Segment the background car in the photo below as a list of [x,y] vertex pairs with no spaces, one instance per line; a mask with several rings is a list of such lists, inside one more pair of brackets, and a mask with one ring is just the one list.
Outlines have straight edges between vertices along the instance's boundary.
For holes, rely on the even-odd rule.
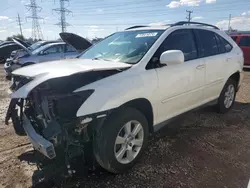
[[242,50],[244,55],[244,65],[250,65],[250,34],[233,34],[235,35],[231,35],[231,37],[239,46]]
[[6,62],[4,66],[4,67],[6,74],[6,78],[9,79],[12,71],[23,66],[31,65],[32,64],[50,61],[69,58],[73,58],[92,45],[88,40],[81,37],[77,35],[70,33],[62,33],[60,34],[61,38],[66,42],[61,42],[51,43],[44,45],[37,49],[32,51],[24,45],[19,41],[15,39],[12,40],[21,47],[26,52],[25,55],[21,56],[10,62]]
[[21,49],[22,48],[18,45],[12,42],[10,43],[8,43],[0,46],[0,63],[4,63],[5,62],[7,58],[9,58],[12,52],[12,51]]
[[[7,59],[12,55],[13,51],[16,52],[22,49],[18,44],[13,41],[5,41],[0,43],[0,63],[2,63],[6,62]],[[28,47],[32,44],[30,44],[17,38],[13,38],[13,40],[19,41],[23,46]]]
[[[44,45],[51,43],[60,42],[57,40],[53,40],[51,41],[39,41],[29,46],[26,46],[28,49],[32,51],[37,49]],[[21,50],[17,50],[13,51],[12,52],[10,56],[10,59],[14,59],[18,57],[18,56],[22,56],[22,55],[26,54],[26,51],[22,49]],[[16,39],[12,39],[15,41],[16,41]]]

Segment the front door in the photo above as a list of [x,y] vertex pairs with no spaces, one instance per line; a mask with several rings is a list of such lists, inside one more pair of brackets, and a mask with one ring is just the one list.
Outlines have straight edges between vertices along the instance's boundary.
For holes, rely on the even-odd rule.
[[168,36],[160,47],[157,51],[152,59],[159,59],[160,55],[165,51],[170,50],[180,50],[184,53],[185,61],[183,64],[166,66],[156,69],[158,76],[159,81],[159,85],[156,96],[158,100],[158,114],[157,123],[160,123],[184,112],[194,108],[198,106],[202,103],[204,99],[203,94],[203,87],[205,83],[205,67],[203,63],[197,58],[198,56],[196,44],[195,44],[193,31],[190,29],[182,29],[175,31]]

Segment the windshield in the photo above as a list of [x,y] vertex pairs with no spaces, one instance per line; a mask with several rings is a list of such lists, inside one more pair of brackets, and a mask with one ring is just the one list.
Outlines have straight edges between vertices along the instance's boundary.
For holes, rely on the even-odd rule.
[[119,32],[112,35],[103,40],[87,50],[83,54],[79,56],[79,58],[88,59],[101,59],[109,61],[117,61],[132,64],[138,63],[151,47],[154,43],[165,30],[138,30],[136,31],[129,31]]

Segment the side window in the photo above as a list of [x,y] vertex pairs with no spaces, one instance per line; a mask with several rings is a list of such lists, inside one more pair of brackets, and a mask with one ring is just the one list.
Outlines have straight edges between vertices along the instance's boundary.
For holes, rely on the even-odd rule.
[[201,49],[200,56],[202,57],[206,57],[215,55],[219,53],[219,50],[217,44],[217,40],[214,32],[205,30],[197,29],[196,31],[198,34],[199,38],[201,42]]
[[246,36],[242,36],[244,37],[241,37],[239,44],[239,46],[248,47],[250,47],[250,37]]
[[66,51],[65,49],[66,53],[69,52],[76,52],[76,49],[70,45],[66,44]]
[[49,54],[62,53],[63,51],[63,45],[57,45],[55,46],[49,47],[48,49],[44,50],[44,53]]
[[226,49],[223,43],[222,44],[222,40],[220,36],[216,34],[215,34],[217,42],[218,49],[220,54],[223,53],[227,52],[226,51]]
[[219,51],[219,53],[223,53],[230,52],[232,49],[232,45],[226,40],[222,37],[216,34],[214,35],[216,35],[217,43]]
[[230,52],[232,49],[233,48],[231,44],[226,40],[222,37],[220,37],[220,39],[222,42],[226,50],[226,52]]
[[183,29],[175,31],[169,35],[161,45],[153,57],[154,58],[160,59],[160,55],[164,52],[168,50],[180,50],[184,53],[185,61],[187,61],[192,60],[197,58],[197,51],[192,30],[186,29]]

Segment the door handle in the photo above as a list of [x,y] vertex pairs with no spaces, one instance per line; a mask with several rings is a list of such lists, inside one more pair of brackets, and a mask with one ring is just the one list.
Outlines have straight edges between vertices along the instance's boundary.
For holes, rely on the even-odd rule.
[[195,68],[199,70],[205,68],[205,65],[203,64],[201,65],[199,65]]

